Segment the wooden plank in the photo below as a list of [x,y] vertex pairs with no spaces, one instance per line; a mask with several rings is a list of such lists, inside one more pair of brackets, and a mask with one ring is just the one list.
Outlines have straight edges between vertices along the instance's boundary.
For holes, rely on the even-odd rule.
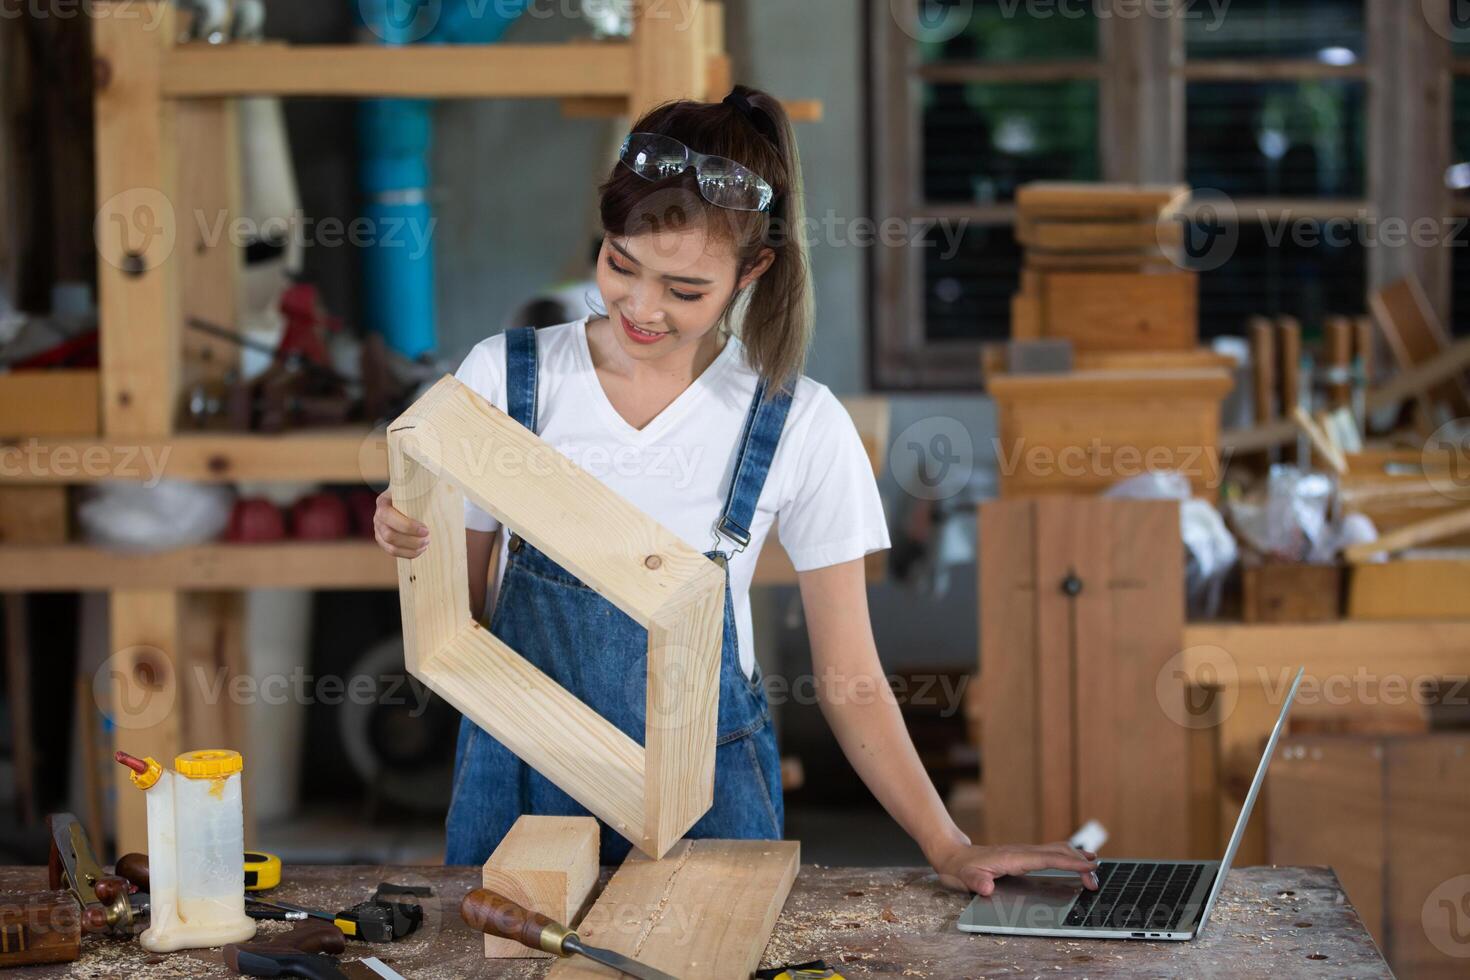
[[[482,867],[482,886],[568,927],[575,928],[582,909],[589,900],[599,877],[599,826],[593,817],[521,815]],[[530,948],[519,942],[485,934],[484,956],[491,959],[522,958],[549,958],[552,954]]]
[[[215,747],[246,750],[248,734],[246,702],[230,695],[211,700],[208,693],[213,690],[230,691],[235,679],[250,676],[245,644],[245,593],[233,591],[181,592],[178,597],[179,621],[178,666],[181,677],[207,677],[207,682],[181,685],[181,708],[184,718],[182,741],[186,748]],[[245,842],[248,848],[255,845],[254,796],[252,790],[260,765],[247,765],[241,772]]]
[[[1431,360],[1449,346],[1448,336],[1422,287],[1414,276],[1408,276],[1370,295],[1370,306],[1398,366],[1407,369]],[[1455,416],[1470,415],[1470,388],[1463,376],[1456,376],[1436,384],[1422,397],[1428,401],[1420,404],[1441,403]]]
[[1042,335],[1072,339],[1078,350],[1160,349],[1191,350],[1197,346],[1197,274],[1177,271],[1168,273],[1055,272],[1046,274],[1042,290]]
[[[176,153],[189,165],[181,169],[178,180],[180,226],[178,247],[182,312],[185,319],[194,318],[234,331],[239,327],[237,284],[243,257],[242,245],[229,232],[229,223],[241,215],[239,123],[234,99],[185,100],[175,107]],[[197,330],[184,329],[181,338],[180,384],[185,393],[200,382],[220,381],[240,363],[240,347],[229,340]]]
[[980,641],[978,675],[982,693],[981,724],[982,785],[993,800],[1005,800],[987,814],[987,842],[996,843],[1033,839],[1041,820],[1040,785],[1041,778],[1039,684],[1036,656],[1038,622],[1032,611],[1037,601],[1035,571],[1035,503],[1029,500],[987,501],[979,509],[977,553],[979,557],[978,633]]
[[[647,965],[679,977],[699,977],[711,980],[747,980],[758,966],[800,867],[800,847],[797,841],[696,840],[679,842],[664,860],[654,861],[633,853],[616,872],[578,930],[584,942],[630,956]],[[581,958],[558,961],[546,976],[558,980],[620,976],[618,972]]]
[[0,439],[28,437],[83,436],[98,434],[100,424],[99,406],[100,374],[96,369],[19,370],[0,374]]
[[1375,541],[1351,545],[1342,552],[1347,561],[1357,563],[1369,561],[1378,554],[1395,552],[1441,540],[1470,530],[1470,507],[1462,507],[1400,528],[1383,535]]
[[1090,220],[1086,221],[1039,220],[1024,215],[1016,224],[1016,240],[1029,249],[1085,255],[1092,252],[1149,253],[1166,244],[1178,244],[1182,239],[1182,224],[1175,222]]
[[201,591],[266,588],[395,590],[397,581],[395,562],[374,543],[360,540],[336,541],[292,541],[258,544],[233,543],[204,545],[150,553],[115,552],[79,544],[56,546],[7,546],[0,549],[0,590],[15,591],[105,590],[120,587]]
[[1312,564],[1293,562],[1247,560],[1242,566],[1242,617],[1246,623],[1320,622],[1337,620],[1341,617],[1343,569],[1333,564]]
[[1465,833],[1470,806],[1470,734],[1445,734],[1424,737],[1388,739],[1386,746],[1388,886],[1385,896],[1388,957],[1395,971],[1403,977],[1448,978],[1464,976],[1466,942],[1464,914],[1469,888],[1465,875],[1470,866],[1470,844]]
[[1276,373],[1278,359],[1274,327],[1271,321],[1264,317],[1252,317],[1247,326],[1250,342],[1253,389],[1254,422],[1258,426],[1268,423],[1278,416]]
[[[1080,501],[1061,498],[1034,502],[1033,600],[1030,611],[1035,623],[1036,722],[1040,812],[1036,839],[1051,841],[1067,838],[1082,823],[1080,735],[1089,729],[1092,711],[1078,702],[1087,659],[1107,655],[1108,624],[1104,592],[1093,590],[1085,597],[1066,594],[1063,583],[1071,576],[1088,575],[1099,568],[1097,543],[1106,536],[1102,528],[1088,528],[1089,520],[1100,515]],[[1025,669],[1024,663],[1004,669]]]
[[208,482],[265,481],[371,483],[385,484],[389,478],[384,430],[345,428],[304,431],[285,434],[180,434],[169,437],[119,438],[22,438],[0,444],[0,483],[55,483],[82,484],[110,480],[155,480],[162,478]]
[[199,43],[177,44],[162,63],[161,94],[170,99],[257,96],[461,98],[539,98],[627,96],[634,85],[633,48],[625,42],[555,44],[299,45],[274,43],[214,45]]
[[1350,568],[1347,613],[1350,619],[1384,620],[1463,619],[1470,617],[1470,560],[1440,560],[1417,557],[1383,563],[1365,563]]
[[1380,947],[1385,941],[1384,898],[1387,854],[1384,831],[1386,778],[1383,741],[1375,736],[1291,736],[1281,742],[1268,774],[1269,804],[1267,808],[1267,860],[1275,864],[1313,864],[1331,866]]
[[101,16],[92,22],[97,83],[94,91],[100,345],[103,431],[112,436],[161,436],[171,432],[176,408],[181,307],[174,253],[177,235],[174,107],[160,94],[164,59],[176,33],[172,5],[156,0],[141,0],[137,16]]
[[1409,367],[1403,367],[1381,385],[1370,389],[1367,396],[1367,407],[1370,411],[1402,402],[1442,383],[1464,375],[1470,368],[1470,338],[1461,338],[1448,345],[1443,351]]
[[[151,756],[168,766],[183,748],[184,721],[181,706],[182,690],[178,670],[179,624],[179,596],[171,590],[113,589],[109,603],[111,656],[104,667],[103,681],[109,685],[114,748],[140,757]],[[126,767],[118,766],[114,770],[116,853],[148,850],[145,794],[131,784]]]
[[1301,405],[1301,324],[1293,317],[1280,317],[1276,323],[1276,344],[1279,361],[1280,391],[1280,405],[1284,414]]
[[1016,201],[1019,208],[1032,214],[1067,217],[1156,216],[1182,204],[1191,191],[1187,185],[1177,184],[1148,185],[1098,182],[1058,182],[1038,181],[1023,185],[1017,189]]
[[[1392,665],[1393,673],[1406,676],[1463,675],[1470,671],[1470,623],[1423,620],[1398,623],[1352,622],[1344,621],[1328,624],[1277,624],[1256,626],[1220,623],[1190,623],[1184,630],[1184,647],[1189,650],[1217,647],[1227,650],[1240,674],[1276,681],[1303,665],[1309,678],[1319,683],[1325,675],[1352,676],[1361,665]],[[1199,670],[1209,668],[1211,661],[1202,654],[1185,656],[1181,666],[1193,682],[1200,680]]]

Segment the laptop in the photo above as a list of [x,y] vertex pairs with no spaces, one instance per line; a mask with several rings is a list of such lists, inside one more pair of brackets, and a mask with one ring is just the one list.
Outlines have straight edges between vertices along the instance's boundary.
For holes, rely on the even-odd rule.
[[1222,861],[1101,860],[1098,869],[1099,891],[1084,890],[1075,873],[1051,870],[1001,878],[991,896],[975,897],[960,918],[958,929],[977,933],[1095,939],[1192,940],[1205,927],[1239,845],[1305,670],[1298,669],[1271,733]]

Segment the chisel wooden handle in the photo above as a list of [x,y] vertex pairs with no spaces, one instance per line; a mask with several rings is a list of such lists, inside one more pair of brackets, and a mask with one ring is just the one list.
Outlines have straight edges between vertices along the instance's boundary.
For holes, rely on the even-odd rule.
[[114,867],[115,874],[128,881],[142,891],[150,891],[150,882],[148,856],[134,851],[124,855],[117,860]]
[[569,955],[563,944],[572,931],[544,915],[528,909],[498,893],[485,889],[474,889],[461,902],[461,916],[467,924],[478,931],[515,941],[533,949],[537,949],[561,956]]

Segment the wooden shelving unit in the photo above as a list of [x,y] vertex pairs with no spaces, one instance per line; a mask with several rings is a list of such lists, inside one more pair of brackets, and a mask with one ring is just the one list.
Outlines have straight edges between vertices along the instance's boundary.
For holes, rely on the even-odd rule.
[[[96,16],[92,21],[96,77],[96,194],[99,228],[100,370],[95,377],[0,378],[0,396],[42,408],[73,404],[79,382],[98,394],[60,424],[0,433],[0,484],[67,484],[123,479],[387,483],[386,452],[381,432],[355,430],[270,436],[176,432],[175,416],[183,383],[225,368],[236,354],[226,345],[184,335],[188,315],[234,326],[239,255],[229,244],[194,241],[190,213],[238,212],[238,146],[233,99],[246,96],[411,97],[444,99],[554,98],[569,119],[636,115],[669,98],[718,99],[730,88],[729,57],[724,53],[723,5],[709,0],[639,1],[629,41],[578,41],[555,45],[315,46],[179,43],[174,6],[164,0],[128,0],[128,16]],[[209,545],[150,555],[122,555],[84,546],[0,548],[0,590],[106,589],[110,596],[114,723],[129,751],[172,760],[200,717],[232,709],[230,704],[148,711],[149,696],[174,689],[188,662],[242,646],[242,604],[230,592],[247,588],[395,588],[395,568],[370,542]],[[117,805],[118,852],[146,847],[144,802],[118,769]],[[820,104],[796,101],[787,105],[795,120],[819,119]],[[240,733],[238,717],[223,730]],[[124,704],[146,707],[126,716]]]

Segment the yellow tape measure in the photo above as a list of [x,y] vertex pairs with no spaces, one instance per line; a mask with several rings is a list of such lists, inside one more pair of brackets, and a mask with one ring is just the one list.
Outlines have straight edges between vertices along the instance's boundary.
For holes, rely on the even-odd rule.
[[281,880],[282,865],[279,857],[270,853],[245,851],[244,857],[245,891],[263,891],[277,886]]
[[776,970],[764,970],[757,973],[758,980],[844,980],[842,975],[828,967],[823,961],[818,960],[805,963],[785,966]]

